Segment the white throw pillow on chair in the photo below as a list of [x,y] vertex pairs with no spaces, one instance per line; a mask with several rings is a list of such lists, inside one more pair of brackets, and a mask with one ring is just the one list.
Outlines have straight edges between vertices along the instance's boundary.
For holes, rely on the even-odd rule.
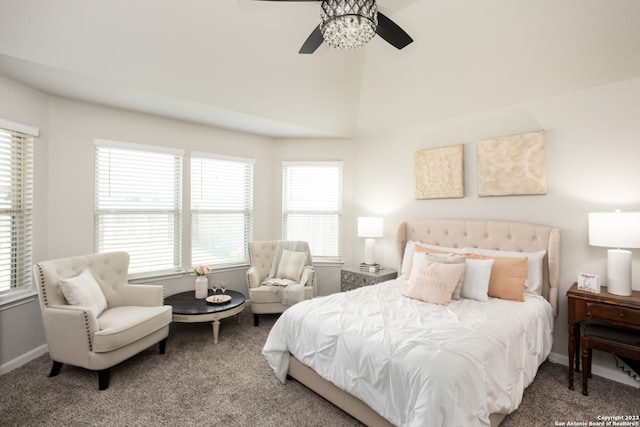
[[276,276],[279,278],[292,280],[299,283],[306,262],[307,256],[307,252],[300,252],[290,251],[283,249],[278,267]]
[[62,279],[58,285],[68,303],[74,305],[86,307],[92,310],[97,318],[107,307],[107,302],[99,285],[89,270],[86,269],[76,277]]

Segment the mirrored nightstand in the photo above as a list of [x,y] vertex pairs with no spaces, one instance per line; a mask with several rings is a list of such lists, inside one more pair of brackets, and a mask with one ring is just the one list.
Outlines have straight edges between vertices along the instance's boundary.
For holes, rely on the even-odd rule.
[[362,271],[357,265],[356,267],[344,267],[341,271],[341,291],[350,291],[365,286],[374,285],[389,280],[395,279],[397,276],[397,270],[390,268],[383,268],[375,272]]

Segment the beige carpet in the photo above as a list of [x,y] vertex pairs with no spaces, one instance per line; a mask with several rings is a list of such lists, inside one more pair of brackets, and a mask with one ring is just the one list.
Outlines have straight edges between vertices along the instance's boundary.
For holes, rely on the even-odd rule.
[[[276,426],[361,426],[359,422],[296,382],[290,381],[283,385],[277,381],[260,352],[269,330],[277,316],[261,316],[260,327],[254,328],[251,313],[247,310],[240,317],[240,324],[233,318],[222,321],[219,344],[214,346],[210,324],[172,324],[166,354],[159,355],[154,347],[112,369],[110,388],[104,392],[97,391],[97,373],[65,365],[57,378],[47,378],[51,365],[48,355],[44,355],[13,371],[0,377],[0,425],[7,426]],[[568,391],[566,381],[567,370],[564,366],[544,363],[534,383],[526,390],[520,409],[503,421],[503,426],[554,426],[556,421],[596,421],[599,415],[640,415],[640,390],[598,377],[590,380],[590,396],[581,395],[579,381],[575,391]]]

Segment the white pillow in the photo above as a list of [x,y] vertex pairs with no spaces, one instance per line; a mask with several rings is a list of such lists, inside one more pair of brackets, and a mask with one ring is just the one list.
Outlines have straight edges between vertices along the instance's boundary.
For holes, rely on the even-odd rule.
[[409,277],[405,277],[409,266],[412,262],[411,261],[413,254],[414,245],[416,244],[425,248],[432,249],[444,252],[453,253],[462,253],[462,250],[460,248],[456,248],[444,247],[421,242],[416,242],[409,240],[406,244],[403,256],[399,278],[403,278],[409,281]]
[[493,259],[479,260],[466,258],[466,266],[460,296],[466,298],[472,299],[483,302],[488,301],[488,289],[491,272],[494,260]]
[[89,270],[87,268],[77,276],[61,280],[59,284],[60,289],[68,303],[68,304],[86,307],[93,311],[96,317],[100,315],[103,311],[107,309],[107,302],[99,285]]
[[481,248],[463,248],[464,253],[478,254],[487,256],[517,258],[527,256],[527,279],[525,287],[525,291],[527,291],[537,295],[542,295],[543,277],[543,261],[546,251],[530,252],[506,251],[485,249]]
[[401,268],[399,276],[400,278],[404,278],[411,260],[413,253],[414,241],[410,240],[406,243],[405,249],[403,255],[403,259],[401,264]]
[[307,252],[300,252],[290,251],[283,249],[282,252],[281,257],[276,276],[277,278],[293,280],[294,282],[299,282],[304,268],[307,257]]

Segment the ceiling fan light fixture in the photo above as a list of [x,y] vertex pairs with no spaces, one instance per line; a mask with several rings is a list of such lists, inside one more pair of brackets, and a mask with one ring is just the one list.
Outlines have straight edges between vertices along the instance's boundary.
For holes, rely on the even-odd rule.
[[323,0],[321,6],[321,21],[320,28],[324,41],[331,46],[335,48],[348,49],[352,49],[360,47],[364,45],[375,36],[378,23],[376,0]]

